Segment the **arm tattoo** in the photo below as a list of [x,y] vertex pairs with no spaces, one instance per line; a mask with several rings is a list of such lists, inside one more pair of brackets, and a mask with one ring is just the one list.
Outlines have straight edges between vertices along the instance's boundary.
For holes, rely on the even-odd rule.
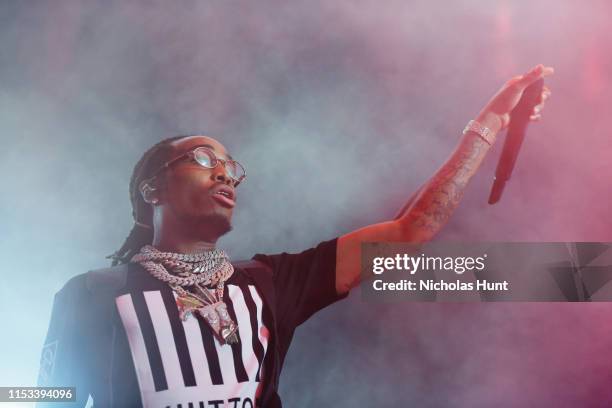
[[457,206],[469,181],[479,167],[489,148],[488,144],[476,135],[469,133],[464,136],[460,145],[450,158],[436,173],[432,178],[422,189],[410,207],[402,215],[402,221],[407,222],[416,235],[426,240],[430,238],[441,229]]

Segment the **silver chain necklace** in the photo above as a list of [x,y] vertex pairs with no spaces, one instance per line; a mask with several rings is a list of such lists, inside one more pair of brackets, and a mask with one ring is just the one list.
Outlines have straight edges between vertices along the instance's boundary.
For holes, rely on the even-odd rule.
[[140,252],[133,257],[131,261],[139,264],[155,278],[168,284],[177,295],[176,300],[180,318],[184,321],[191,315],[198,314],[207,322],[221,343],[234,344],[238,342],[238,326],[231,318],[223,298],[224,284],[233,273],[234,269],[226,253],[222,250],[217,249],[195,254],[183,254],[159,251],[153,246],[148,245],[141,248]]

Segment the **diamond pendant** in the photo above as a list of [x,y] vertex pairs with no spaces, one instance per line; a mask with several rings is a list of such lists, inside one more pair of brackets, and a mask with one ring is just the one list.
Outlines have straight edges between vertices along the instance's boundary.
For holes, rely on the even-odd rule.
[[239,341],[238,335],[235,328],[233,330],[229,328],[224,328],[221,333],[227,344],[237,344]]
[[209,325],[219,340],[225,344],[235,344],[239,341],[237,329],[237,325],[232,320],[227,311],[227,305],[223,302],[218,302],[216,303],[199,308],[197,311],[205,320]]
[[212,329],[214,333],[218,335],[220,328],[220,320],[216,311],[213,304],[211,305],[207,305],[198,309],[197,311],[200,316],[204,318],[204,319]]
[[186,321],[189,315],[193,315],[193,312],[198,310],[205,305],[198,299],[192,296],[186,295],[179,295],[176,299],[177,306],[179,311],[179,316],[182,321]]
[[227,306],[224,302],[220,302],[216,307],[216,310],[220,318],[222,327],[221,334],[226,343],[230,344],[234,344],[238,343],[238,339],[237,326],[231,318],[227,310]]

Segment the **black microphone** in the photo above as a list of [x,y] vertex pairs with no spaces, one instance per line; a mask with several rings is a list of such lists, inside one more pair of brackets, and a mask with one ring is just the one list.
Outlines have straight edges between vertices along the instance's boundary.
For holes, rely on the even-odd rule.
[[534,109],[538,102],[543,89],[544,79],[539,79],[526,88],[519,102],[511,113],[509,126],[504,145],[496,170],[494,181],[489,198],[488,203],[493,204],[497,203],[501,197],[506,183],[510,178],[526,133],[527,126]]

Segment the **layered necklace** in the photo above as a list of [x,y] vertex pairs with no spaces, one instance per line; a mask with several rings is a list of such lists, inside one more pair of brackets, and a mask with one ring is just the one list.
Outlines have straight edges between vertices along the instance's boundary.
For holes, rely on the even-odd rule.
[[234,269],[226,253],[222,250],[217,249],[195,254],[183,254],[159,251],[155,247],[148,245],[141,248],[140,252],[133,257],[131,261],[139,264],[155,278],[168,284],[176,294],[176,301],[180,317],[184,322],[191,315],[197,313],[207,322],[220,342],[227,344],[234,344],[238,342],[238,326],[231,318],[228,312],[227,306],[223,300],[224,284],[233,273]]

